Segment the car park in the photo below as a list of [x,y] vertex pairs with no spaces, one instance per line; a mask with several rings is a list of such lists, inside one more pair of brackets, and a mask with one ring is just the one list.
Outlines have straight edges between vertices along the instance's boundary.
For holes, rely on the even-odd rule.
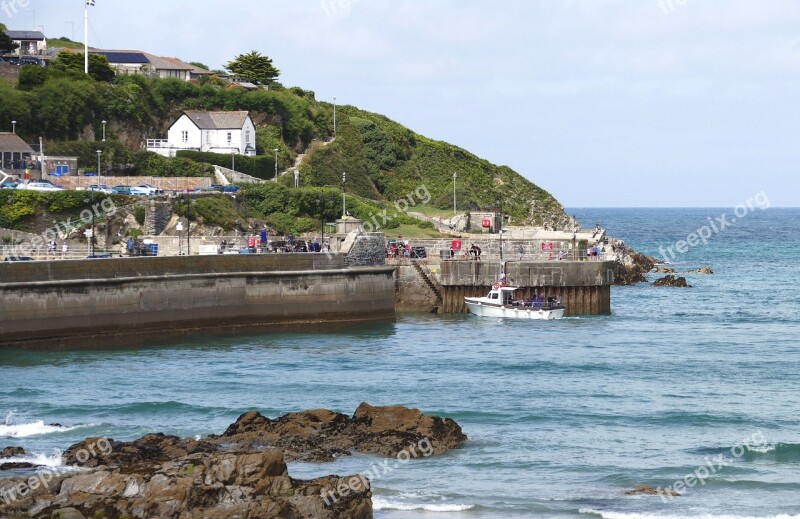
[[15,189],[20,185],[16,182],[11,181],[7,181],[0,184],[0,189]]
[[149,192],[139,187],[128,186],[124,185],[120,185],[118,186],[114,186],[111,190],[111,194],[133,196],[148,196]]

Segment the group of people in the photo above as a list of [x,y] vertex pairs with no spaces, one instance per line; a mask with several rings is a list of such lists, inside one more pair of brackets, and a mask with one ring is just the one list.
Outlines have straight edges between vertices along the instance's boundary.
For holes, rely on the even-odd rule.
[[[59,249],[58,244],[56,240],[50,240],[48,243],[48,255],[56,256]],[[69,250],[68,243],[64,242],[61,247],[62,256],[66,256]]]

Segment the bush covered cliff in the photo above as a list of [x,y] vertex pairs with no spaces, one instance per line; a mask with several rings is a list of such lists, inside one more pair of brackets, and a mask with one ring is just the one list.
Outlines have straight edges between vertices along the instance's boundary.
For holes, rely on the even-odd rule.
[[[292,167],[299,154],[306,154],[299,166],[303,186],[340,187],[343,171],[347,173],[347,192],[375,201],[399,200],[423,184],[433,196],[430,205],[441,209],[452,208],[452,173],[458,173],[459,207],[465,210],[494,209],[500,199],[505,213],[511,215],[515,223],[565,222],[563,207],[548,193],[509,168],[489,163],[454,145],[428,139],[383,116],[350,106],[337,107],[336,137],[333,141],[333,105],[315,100],[314,92],[272,84],[270,90],[231,88],[214,76],[199,83],[139,76],[118,76],[107,82],[61,67],[43,68],[23,66],[18,83],[0,81],[0,120],[17,120],[17,130],[28,142],[37,142],[41,135],[49,152],[80,155],[83,167],[92,168],[96,146],[112,151],[121,160],[103,156],[118,171],[126,169],[149,175],[177,175],[182,171],[208,175],[208,170],[194,160],[183,158],[181,163],[151,159],[141,152],[146,139],[164,137],[169,127],[185,109],[250,111],[257,126],[257,143],[265,178],[274,177],[274,149],[278,149],[278,170],[283,171]],[[97,143],[103,120],[108,120],[108,143]],[[290,174],[279,179],[287,185],[294,180]]]

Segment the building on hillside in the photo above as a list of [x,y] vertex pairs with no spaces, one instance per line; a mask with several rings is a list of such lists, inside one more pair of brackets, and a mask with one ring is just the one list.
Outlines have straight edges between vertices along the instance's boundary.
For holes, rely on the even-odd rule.
[[47,50],[47,40],[44,34],[39,31],[29,31],[8,30],[4,31],[11,40],[20,46],[10,55],[19,56],[42,56],[46,54]]
[[151,139],[147,141],[147,150],[168,157],[175,157],[178,150],[189,150],[218,153],[254,156],[256,152],[255,126],[248,111],[213,112],[197,111],[185,111],[169,129],[167,139]]
[[242,89],[248,91],[265,90],[269,90],[269,87],[266,85],[257,85],[253,83],[249,82],[235,80],[226,86],[226,90]]
[[91,53],[105,56],[111,67],[119,75],[143,75],[148,77],[171,78],[187,81],[199,79],[200,77],[213,75],[213,73],[182,61],[176,58],[161,57],[140,51],[130,50],[96,50]]
[[[18,175],[23,178],[30,178],[30,172],[35,169],[38,173],[39,168],[39,164],[33,160],[35,152],[31,147],[20,138],[17,134],[9,132],[0,132],[0,165],[5,173],[10,174]],[[23,174],[28,171],[27,177]]]

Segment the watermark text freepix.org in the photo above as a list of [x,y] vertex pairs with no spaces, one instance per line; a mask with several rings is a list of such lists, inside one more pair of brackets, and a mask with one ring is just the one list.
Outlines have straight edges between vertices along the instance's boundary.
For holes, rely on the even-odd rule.
[[707,217],[708,224],[700,227],[694,232],[690,233],[685,240],[681,240],[668,247],[660,246],[659,251],[662,258],[668,263],[674,261],[678,254],[684,254],[694,247],[707,245],[712,237],[721,233],[757,209],[763,211],[771,207],[771,203],[766,193],[762,191],[746,200],[743,204],[737,205],[733,210],[733,216],[726,213],[716,217]]
[[335,489],[320,493],[327,507],[338,502],[339,498],[346,498],[350,493],[363,491],[369,488],[371,484],[397,469],[412,459],[423,457],[429,457],[434,454],[434,448],[429,438],[424,438],[415,444],[410,445],[398,453],[394,462],[390,459],[383,460],[380,464],[374,464],[367,470],[346,479],[342,479]]

